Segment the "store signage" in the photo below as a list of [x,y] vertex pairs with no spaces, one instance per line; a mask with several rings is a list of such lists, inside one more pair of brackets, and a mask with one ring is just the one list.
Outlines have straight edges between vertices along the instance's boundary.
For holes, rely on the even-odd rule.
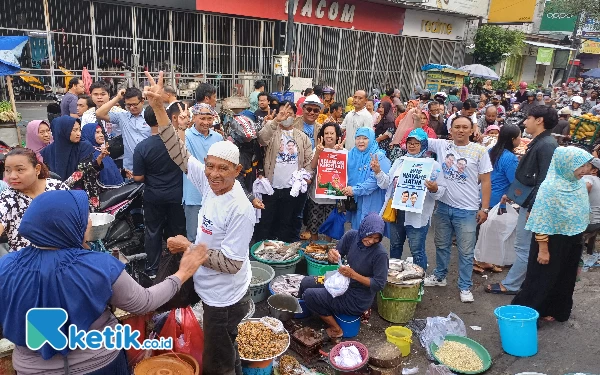
[[[379,32],[391,34],[399,34],[403,27],[405,9],[399,7],[369,2],[362,0],[293,0],[295,22],[333,27]],[[284,21],[288,18],[287,12],[288,4],[286,0],[262,0],[258,3],[246,0],[234,0],[218,1],[196,0],[196,10],[202,11]]]
[[577,21],[577,17],[565,13],[559,12],[548,12],[548,3],[551,1],[546,1],[546,6],[545,6],[540,27],[540,33],[558,33],[571,34],[575,28],[575,25]]
[[486,17],[488,13],[489,0],[424,0],[420,5],[433,8],[442,9],[448,11],[478,17]]
[[488,23],[516,23],[521,22],[525,23],[533,21],[533,16],[537,0],[491,0],[490,8],[488,18]]
[[593,41],[589,40],[585,40],[583,44],[582,43],[581,53],[596,54],[600,54],[600,42]]
[[411,36],[424,37],[434,39],[457,40],[462,40],[464,37],[466,22],[465,18],[449,16],[445,15],[439,18],[433,13],[407,9],[406,12],[402,35]]

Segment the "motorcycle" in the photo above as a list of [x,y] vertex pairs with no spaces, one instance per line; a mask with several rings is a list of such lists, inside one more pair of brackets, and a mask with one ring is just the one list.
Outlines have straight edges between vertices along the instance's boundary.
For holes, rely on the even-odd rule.
[[524,113],[519,111],[517,111],[510,113],[504,120],[504,124],[513,125],[518,126],[521,130],[522,133],[525,129],[524,124],[524,122],[527,118]]

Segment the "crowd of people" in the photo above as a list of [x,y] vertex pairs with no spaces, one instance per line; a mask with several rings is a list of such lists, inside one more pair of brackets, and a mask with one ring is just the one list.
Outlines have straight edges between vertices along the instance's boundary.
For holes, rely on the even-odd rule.
[[[78,328],[89,329],[116,324],[106,313],[108,303],[135,313],[150,311],[168,301],[188,279],[193,278],[194,289],[203,301],[205,344],[203,374],[236,374],[240,364],[235,341],[238,324],[244,316],[250,279],[249,245],[262,240],[317,240],[328,217],[342,209],[350,227],[328,259],[333,262],[346,255],[350,263],[339,271],[353,280],[347,297],[334,300],[308,278],[300,288],[308,305],[328,324],[330,337],[342,336],[332,314],[358,315],[371,306],[375,293],[384,288],[388,257],[401,259],[406,238],[414,261],[426,271],[425,287],[445,287],[453,245],[458,249],[458,297],[465,303],[474,302],[472,274],[487,269],[500,273],[504,265],[481,263],[473,258],[480,225],[485,223],[491,211],[512,203],[520,206],[516,225],[515,262],[502,282],[486,286],[485,292],[516,295],[513,302],[535,308],[545,320],[565,321],[569,318],[578,263],[582,253],[584,232],[591,238],[600,227],[600,189],[598,147],[591,153],[575,146],[559,147],[554,134],[569,136],[568,116],[599,112],[598,82],[585,81],[537,92],[522,81],[515,92],[496,91],[488,81],[476,96],[469,93],[469,85],[435,93],[420,89],[404,103],[399,90],[391,87],[382,98],[359,89],[342,105],[332,87],[317,86],[306,89],[296,103],[278,99],[266,91],[267,82],[257,81],[249,98],[234,97],[223,100],[221,116],[217,111],[217,90],[211,84],[199,84],[194,101],[177,100],[177,91],[146,73],[148,85],[142,90],[131,86],[110,99],[108,87],[101,81],[92,83],[86,96],[83,81],[73,77],[61,105],[61,116],[50,121],[42,119],[27,124],[26,148],[16,147],[6,154],[3,179],[7,185],[0,197],[0,232],[8,237],[8,254],[0,257],[0,302],[17,308],[0,312],[4,335],[17,344],[14,363],[18,373],[61,373],[64,361],[53,351],[31,352],[24,346],[24,316],[17,316],[19,311],[58,304],[77,315],[80,303],[87,310],[77,318]],[[98,191],[80,183],[82,174],[91,174],[99,187],[143,182],[144,251],[147,255],[146,273],[152,278],[157,274],[165,242],[171,253],[183,253],[179,272],[147,290],[132,283],[121,266],[100,254],[90,255],[84,243],[90,228],[89,213],[98,210]],[[382,220],[391,204],[405,158],[434,158],[422,213],[396,210],[393,220]],[[347,186],[338,187],[346,202],[316,197],[317,165],[325,149],[348,150]],[[123,358],[117,353],[95,355],[93,369],[118,369]],[[435,232],[436,264],[429,264],[426,253],[426,240],[430,227]],[[62,356],[73,366],[85,366],[88,356],[77,351]],[[96,291],[92,299],[82,293],[69,295],[68,283],[87,286]],[[523,127],[505,121],[516,113],[523,113]],[[524,154],[517,154],[522,135],[531,139]],[[37,285],[27,284],[28,274],[42,273]],[[59,291],[54,294],[42,287],[50,279]],[[390,238],[389,250],[381,244],[384,236]],[[80,278],[89,270],[99,278]],[[68,262],[67,271],[54,266]],[[74,301],[65,306],[61,302],[72,297]],[[525,193],[515,199],[514,190]],[[19,291],[26,286],[27,298]]]

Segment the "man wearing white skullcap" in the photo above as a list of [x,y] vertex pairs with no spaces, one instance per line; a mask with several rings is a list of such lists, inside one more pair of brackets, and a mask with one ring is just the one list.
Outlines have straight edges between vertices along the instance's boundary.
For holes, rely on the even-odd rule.
[[[185,124],[178,123],[179,136],[175,131],[159,99],[162,88],[162,74],[157,85],[148,73],[149,80],[152,84],[147,93],[150,105],[154,108],[159,126],[159,132],[172,160],[176,163],[202,195],[202,206],[199,213],[196,241],[194,246],[183,235],[167,239],[168,250],[175,253],[191,248],[207,246],[208,259],[195,273],[193,278],[195,291],[202,298],[204,313],[204,328],[205,342],[202,373],[206,375],[241,374],[241,363],[235,342],[237,335],[237,327],[248,311],[248,302],[247,291],[250,283],[251,275],[249,256],[249,245],[253,234],[255,219],[255,211],[236,178],[243,167],[239,163],[240,154],[238,148],[230,141],[220,141],[211,145],[203,162],[189,154],[183,141]],[[189,121],[189,114],[183,113],[177,120]]]

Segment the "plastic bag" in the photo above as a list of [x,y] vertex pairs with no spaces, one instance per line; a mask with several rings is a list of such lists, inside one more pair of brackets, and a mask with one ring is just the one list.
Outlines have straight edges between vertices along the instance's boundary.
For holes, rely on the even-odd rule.
[[334,298],[343,295],[349,287],[350,279],[336,271],[334,275],[326,279],[324,285],[326,289]]
[[327,218],[323,224],[319,228],[318,232],[326,235],[337,240],[341,239],[344,233],[344,227],[346,219],[345,217],[345,213],[340,212],[336,204],[336,207]]
[[[198,303],[200,298],[195,291],[192,277],[183,283],[179,291],[167,302],[155,310],[158,312],[162,312],[177,308],[183,308]],[[157,275],[154,281],[154,285],[158,284],[168,277],[172,275],[178,271],[182,254],[172,254],[169,250],[165,249],[162,254]]]
[[454,375],[454,373],[450,371],[448,367],[443,365],[438,365],[431,363],[428,367],[425,375]]
[[202,355],[204,344],[204,335],[202,330],[191,307],[171,310],[167,319],[160,333],[160,337],[169,338],[170,336],[173,340],[173,347],[172,351],[176,353],[181,353],[190,355],[198,361],[200,369],[202,366]]
[[513,264],[516,258],[516,254],[514,248],[514,244],[516,237],[516,227],[519,214],[516,211],[511,205],[506,205],[506,213],[499,214],[500,203],[492,208],[485,223],[481,225],[478,239],[474,253],[477,261],[503,266]]
[[467,335],[465,324],[456,314],[451,313],[446,317],[428,317],[425,329],[423,331],[420,336],[421,345],[427,350],[427,356],[430,360],[434,360],[434,359],[430,351],[430,345],[433,341],[438,347],[441,346],[446,335],[456,335],[466,337]]

